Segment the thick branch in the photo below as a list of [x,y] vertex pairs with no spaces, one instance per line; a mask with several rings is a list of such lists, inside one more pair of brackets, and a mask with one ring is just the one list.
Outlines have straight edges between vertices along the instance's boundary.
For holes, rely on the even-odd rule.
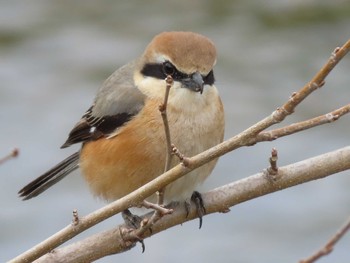
[[[265,171],[229,184],[222,186],[202,195],[206,208],[207,214],[225,211],[230,207],[249,200],[290,187],[310,181],[322,178],[345,170],[350,169],[350,146],[345,148],[324,154],[296,163],[278,168],[278,178],[275,182],[268,179]],[[86,239],[59,249],[40,258],[37,262],[84,262],[97,259],[107,255],[123,252],[131,248],[132,244],[125,244],[122,233],[118,230],[123,226],[97,234]],[[152,228],[152,233],[146,232],[142,238],[145,238],[172,227],[196,218],[197,214],[193,206],[187,218],[185,206],[179,206],[174,209],[174,213],[161,218]],[[150,213],[145,216],[150,216]]]

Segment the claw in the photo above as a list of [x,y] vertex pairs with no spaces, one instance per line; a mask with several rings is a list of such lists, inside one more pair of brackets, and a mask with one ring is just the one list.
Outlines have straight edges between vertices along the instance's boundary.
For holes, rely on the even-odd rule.
[[[199,216],[199,228],[200,230],[202,226],[203,218],[202,220],[203,217],[206,213],[206,211],[202,197],[200,193],[196,191],[194,191],[191,197],[191,201],[193,201],[196,207],[198,218]],[[187,216],[190,209],[186,208],[187,212]]]
[[[122,212],[122,217],[127,227],[133,230],[136,230],[140,228],[142,224],[142,218],[138,216],[131,213],[130,210],[127,209]],[[139,243],[140,241],[142,248],[142,253],[144,253],[145,249],[145,247],[144,240],[141,238],[137,236],[135,236],[135,237]]]

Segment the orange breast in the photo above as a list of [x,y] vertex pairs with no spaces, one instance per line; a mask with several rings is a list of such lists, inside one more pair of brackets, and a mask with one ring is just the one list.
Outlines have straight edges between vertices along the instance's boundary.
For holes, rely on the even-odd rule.
[[164,131],[161,117],[158,108],[158,101],[148,101],[148,105],[133,119],[125,126],[119,129],[118,134],[109,139],[105,138],[86,143],[81,150],[80,159],[80,165],[83,174],[93,193],[107,200],[115,200],[127,194],[148,182],[163,172],[165,159],[165,152]]

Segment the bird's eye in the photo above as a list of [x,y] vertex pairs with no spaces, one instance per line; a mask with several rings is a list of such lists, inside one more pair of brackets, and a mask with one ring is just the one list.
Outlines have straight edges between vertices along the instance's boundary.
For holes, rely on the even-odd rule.
[[176,70],[174,66],[169,62],[167,61],[168,62],[164,62],[163,65],[163,72],[167,75],[172,75],[174,74]]

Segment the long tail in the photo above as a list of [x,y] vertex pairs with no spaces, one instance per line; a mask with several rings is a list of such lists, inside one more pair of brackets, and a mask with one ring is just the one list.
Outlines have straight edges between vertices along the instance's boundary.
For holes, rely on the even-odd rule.
[[23,197],[23,200],[27,200],[37,196],[56,183],[62,179],[67,175],[73,171],[78,168],[79,152],[76,152],[64,160],[42,175],[31,182],[20,190],[18,193],[20,197]]

